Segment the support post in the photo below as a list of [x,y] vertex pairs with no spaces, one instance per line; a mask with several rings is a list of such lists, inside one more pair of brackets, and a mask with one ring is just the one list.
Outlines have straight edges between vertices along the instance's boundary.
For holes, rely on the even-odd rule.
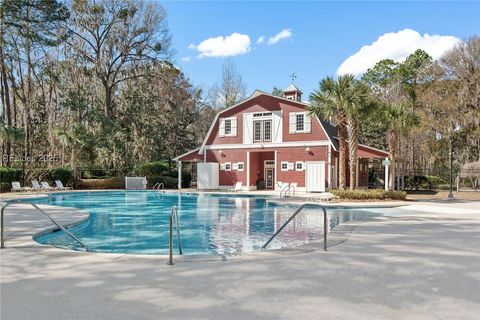
[[178,189],[180,190],[182,187],[182,163],[180,160],[178,163],[177,169],[178,167]]
[[[385,166],[385,191],[388,191],[389,189],[389,166],[387,163]],[[388,157],[384,160],[388,161]]]
[[449,190],[448,199],[452,199],[453,197],[453,165],[452,167],[453,159],[453,153],[452,142],[452,138],[450,137],[449,153],[449,157],[450,175],[450,186]]
[[247,159],[246,163],[247,177],[247,190],[250,191],[250,151],[247,151]]
[[356,183],[355,181],[356,185],[354,186],[358,187],[359,185],[359,160],[357,157],[356,164]]

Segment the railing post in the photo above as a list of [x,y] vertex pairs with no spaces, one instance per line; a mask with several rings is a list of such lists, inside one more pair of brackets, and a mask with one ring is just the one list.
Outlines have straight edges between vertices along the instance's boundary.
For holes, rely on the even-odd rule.
[[6,205],[2,207],[0,215],[1,216],[0,219],[1,227],[0,225],[1,232],[1,236],[0,234],[1,239],[1,243],[0,248],[3,249],[5,248],[4,241],[4,211],[6,207]]
[[168,265],[174,265],[173,256],[173,213],[172,215],[173,207],[170,212],[169,221],[169,260],[167,264]]
[[324,214],[324,251],[327,251],[327,234],[328,230],[327,223],[327,213],[325,208],[323,207],[322,207]]

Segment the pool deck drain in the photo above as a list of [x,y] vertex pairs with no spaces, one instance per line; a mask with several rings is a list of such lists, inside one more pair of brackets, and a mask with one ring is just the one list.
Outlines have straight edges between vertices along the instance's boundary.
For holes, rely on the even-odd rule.
[[[331,247],[326,253],[318,248],[308,248],[301,252],[290,249],[252,254],[263,257],[251,259],[249,254],[222,261],[218,259],[195,263],[177,260],[176,266],[166,266],[164,257],[77,252],[39,245],[32,241],[30,236],[50,224],[42,216],[21,205],[9,208],[6,220],[7,232],[10,231],[6,249],[0,251],[1,319],[136,319],[377,319],[476,319],[480,309],[480,202],[450,203],[430,203],[414,203],[428,212],[395,217],[383,217],[357,225],[343,225],[348,240]],[[65,223],[83,219],[86,213],[79,210],[67,211],[63,210],[53,214]]]

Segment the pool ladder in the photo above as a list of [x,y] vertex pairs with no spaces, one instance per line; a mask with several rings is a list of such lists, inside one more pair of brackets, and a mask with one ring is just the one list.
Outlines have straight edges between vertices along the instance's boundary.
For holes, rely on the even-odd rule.
[[158,182],[153,186],[152,190],[159,189],[165,189],[165,186],[163,182],[162,183],[158,183]]
[[63,226],[52,218],[52,217],[39,207],[35,204],[30,202],[8,202],[1,208],[0,219],[0,247],[1,249],[5,248],[5,230],[4,215],[5,209],[11,205],[17,204],[30,205],[49,219],[53,223],[83,247],[87,252],[91,251],[81,240],[69,231]]
[[265,250],[268,245],[274,240],[277,235],[281,233],[284,228],[308,205],[313,206],[318,206],[322,208],[324,216],[324,251],[327,251],[327,233],[328,229],[327,224],[327,213],[326,209],[323,205],[317,204],[310,204],[304,203],[298,208],[282,226],[276,231],[274,235],[269,238],[269,239],[261,248],[262,251]]
[[180,233],[178,214],[178,211],[176,206],[172,206],[170,211],[169,220],[169,259],[167,263],[169,265],[174,265],[173,256],[173,231],[174,221],[175,219],[175,224],[177,235],[178,247],[179,255],[183,255],[182,249]]

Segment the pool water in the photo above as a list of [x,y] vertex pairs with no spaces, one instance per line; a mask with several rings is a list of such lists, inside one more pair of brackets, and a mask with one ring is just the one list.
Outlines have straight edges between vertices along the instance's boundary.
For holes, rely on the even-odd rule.
[[[294,212],[298,205],[286,205],[269,202],[267,197],[232,194],[225,195],[197,193],[165,193],[157,191],[111,191],[103,192],[56,193],[49,198],[30,200],[37,203],[84,209],[90,213],[89,220],[68,228],[91,249],[96,252],[149,254],[168,254],[169,214],[171,206],[178,206],[183,254],[233,254],[260,250],[262,246]],[[323,211],[318,207],[313,206],[305,209],[278,235],[268,248],[293,247],[312,242],[323,241]],[[340,223],[350,220],[363,220],[388,213],[389,209],[332,209],[328,208],[328,229],[331,230]],[[35,240],[42,244],[73,249],[81,249],[77,243],[62,231],[55,231],[37,236]]]

